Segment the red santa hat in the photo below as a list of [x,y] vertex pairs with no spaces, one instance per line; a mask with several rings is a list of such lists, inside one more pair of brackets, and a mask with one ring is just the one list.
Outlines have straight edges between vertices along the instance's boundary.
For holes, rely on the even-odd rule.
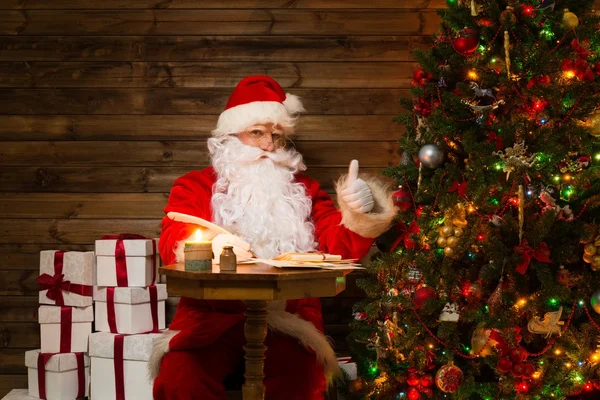
[[276,81],[268,76],[257,75],[247,77],[241,80],[233,91],[227,103],[224,111],[220,114],[216,129],[211,133],[216,137],[238,133],[257,123],[269,123],[279,124],[286,128],[293,129],[296,123],[298,113],[305,111],[300,100],[297,96],[286,93]]

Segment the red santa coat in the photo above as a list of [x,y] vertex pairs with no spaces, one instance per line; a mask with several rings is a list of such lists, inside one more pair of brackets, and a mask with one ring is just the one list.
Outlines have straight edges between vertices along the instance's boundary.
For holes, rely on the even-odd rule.
[[[225,332],[244,319],[245,306],[242,301],[209,301],[182,297],[170,329],[179,332],[167,342],[168,348],[164,351],[198,349],[209,345]],[[333,254],[338,254],[345,258],[362,258],[368,251],[375,239],[361,236],[342,225],[342,215],[326,192],[321,189],[318,182],[302,174],[298,174],[295,180],[305,186],[307,195],[312,199],[311,217],[315,226],[315,238],[318,243],[318,250]],[[213,217],[211,205],[212,189],[217,177],[214,168],[210,167],[199,171],[194,171],[176,180],[172,189],[165,212],[178,212],[196,216],[211,221]],[[180,242],[190,237],[198,229],[196,225],[175,221],[165,216],[162,222],[162,230],[159,246],[162,259],[167,265],[176,262],[176,255],[174,250]],[[324,331],[319,298],[287,300],[286,311],[312,323],[319,332]],[[318,357],[320,351],[316,349]]]

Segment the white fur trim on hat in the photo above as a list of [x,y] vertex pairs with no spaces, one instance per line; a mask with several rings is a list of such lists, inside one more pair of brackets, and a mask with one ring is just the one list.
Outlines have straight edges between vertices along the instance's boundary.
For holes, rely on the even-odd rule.
[[222,112],[219,117],[216,128],[212,132],[213,137],[220,137],[241,132],[255,124],[262,123],[272,123],[281,125],[287,130],[293,129],[297,121],[297,114],[305,111],[300,100],[296,95],[286,94],[286,100],[282,103],[274,101],[257,101],[232,107]]

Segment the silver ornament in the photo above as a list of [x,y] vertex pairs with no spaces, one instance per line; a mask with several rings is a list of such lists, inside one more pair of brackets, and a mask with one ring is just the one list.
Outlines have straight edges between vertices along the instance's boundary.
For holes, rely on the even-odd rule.
[[421,147],[418,154],[419,161],[426,167],[433,169],[438,167],[442,164],[444,157],[443,151],[440,148],[440,147],[434,144],[428,144]]
[[600,290],[596,290],[592,295],[590,302],[592,307],[596,313],[600,314]]

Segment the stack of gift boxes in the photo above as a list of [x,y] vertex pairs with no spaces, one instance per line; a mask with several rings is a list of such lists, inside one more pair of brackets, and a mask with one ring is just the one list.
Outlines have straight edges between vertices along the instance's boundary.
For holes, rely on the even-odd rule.
[[[159,260],[157,240],[129,234],[106,237],[96,241],[95,252],[57,251],[41,251],[40,256],[40,295],[39,319],[41,332],[41,349],[26,352],[25,361],[28,371],[28,397],[19,391],[19,399],[38,398],[52,400],[66,400],[89,396],[95,400],[152,399],[152,383],[148,378],[147,365],[154,342],[165,328],[165,302],[167,298],[166,285],[157,283]],[[93,320],[96,332],[92,333]]]
[[38,317],[40,325],[41,349],[25,352],[25,363],[28,369],[28,392],[31,397],[51,400],[58,399],[74,399],[88,395],[90,361],[87,354],[89,337],[92,331],[93,311],[92,303],[94,263],[94,252],[81,252],[48,250],[40,252],[40,275],[37,279],[40,287]]
[[157,270],[159,263],[156,239],[148,239],[134,235],[122,235],[115,237],[106,237],[97,241],[95,246],[97,267],[96,279],[93,296],[95,303],[95,327],[97,332],[90,335],[89,346],[89,353],[91,360],[91,399],[102,400],[152,399],[152,383],[148,378],[147,365],[154,341],[160,336],[160,331],[165,329],[165,302],[167,298],[166,285],[157,283]]

